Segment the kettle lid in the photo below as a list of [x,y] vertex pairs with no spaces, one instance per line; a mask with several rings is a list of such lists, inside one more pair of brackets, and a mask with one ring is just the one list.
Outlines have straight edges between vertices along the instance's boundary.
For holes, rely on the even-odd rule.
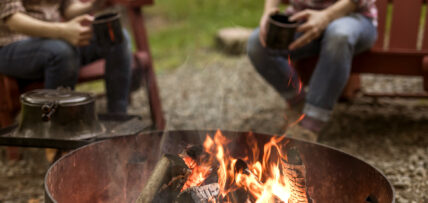
[[27,92],[21,95],[21,103],[29,105],[42,105],[48,103],[55,103],[59,105],[76,105],[83,104],[94,101],[94,97],[89,93],[71,91],[70,89],[60,88],[58,89],[38,89]]

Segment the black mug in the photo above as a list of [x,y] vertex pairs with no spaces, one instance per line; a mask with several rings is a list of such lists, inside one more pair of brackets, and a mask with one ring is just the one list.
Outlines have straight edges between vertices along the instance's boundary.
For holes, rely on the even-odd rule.
[[123,34],[122,27],[120,21],[120,16],[118,12],[106,12],[95,15],[95,19],[92,26],[93,26],[93,30],[97,44],[102,47],[108,48],[109,47],[122,43],[124,37]]
[[284,14],[279,13],[275,13],[277,14],[274,14],[269,17],[267,33],[266,38],[266,45],[268,48],[275,49],[280,49],[284,50],[288,49],[288,46],[294,41],[294,37],[296,30],[299,25],[297,22],[292,22],[289,20],[289,16]]

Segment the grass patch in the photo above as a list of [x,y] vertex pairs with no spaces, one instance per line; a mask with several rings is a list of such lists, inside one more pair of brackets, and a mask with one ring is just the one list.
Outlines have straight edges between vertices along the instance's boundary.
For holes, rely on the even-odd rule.
[[83,92],[90,92],[96,94],[100,94],[104,92],[105,92],[104,80],[100,79],[100,80],[91,81],[91,82],[80,83],[76,85],[76,91]]
[[145,8],[145,12],[148,21],[147,25],[147,29],[149,33],[149,39],[155,65],[158,72],[174,69],[201,50],[206,50],[213,46],[215,33],[221,28],[235,26],[241,26],[254,28],[258,26],[259,20],[263,10],[264,1],[244,0],[156,0],[152,7]]

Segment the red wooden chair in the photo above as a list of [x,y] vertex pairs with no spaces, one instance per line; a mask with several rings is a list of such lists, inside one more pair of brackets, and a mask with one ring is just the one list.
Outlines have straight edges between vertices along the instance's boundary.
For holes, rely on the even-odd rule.
[[[422,76],[424,80],[424,90],[428,92],[428,19],[425,19],[423,41],[421,49],[417,47],[418,34],[420,30],[422,8],[425,3],[423,0],[377,0],[376,3],[379,13],[378,35],[378,40],[371,50],[355,56],[352,66],[352,75],[343,93],[345,97],[352,98],[359,89],[360,80],[358,73],[368,73],[415,76]],[[316,57],[305,60],[297,61],[296,67],[301,76],[304,83],[308,81],[317,61]],[[418,94],[366,94],[369,96],[390,96],[413,97],[427,97],[427,92]],[[387,32],[387,10],[388,4],[392,4],[393,10],[389,34],[389,38],[385,35]],[[428,15],[424,17],[428,18]]]
[[[153,0],[114,0],[114,2],[122,4],[126,7],[129,20],[136,45],[136,50],[134,54],[133,68],[133,73],[142,74],[142,82],[146,89],[148,97],[152,122],[157,129],[163,129],[165,125],[157,83],[155,75],[144,22],[144,17],[142,13],[142,6],[153,5]],[[19,86],[18,81],[13,78],[2,75],[0,75],[0,127],[4,127],[13,124],[15,117],[19,111],[20,107],[19,95],[24,92],[32,89],[44,87],[42,82],[36,82]],[[104,72],[104,60],[99,60],[82,68],[79,74],[79,82],[85,82],[103,78]],[[9,156],[11,159],[16,158],[16,149],[14,150],[8,150]]]

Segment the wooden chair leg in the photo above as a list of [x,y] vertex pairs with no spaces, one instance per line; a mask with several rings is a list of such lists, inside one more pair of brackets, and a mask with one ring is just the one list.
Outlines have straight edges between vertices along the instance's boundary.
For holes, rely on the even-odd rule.
[[[142,12],[142,9],[138,7],[128,6],[128,15],[132,28],[134,35],[134,39],[137,47],[136,60],[139,66],[143,67],[144,69],[143,79],[148,95],[152,121],[158,130],[164,129],[165,125],[165,121],[163,115],[160,98],[155,75],[152,64],[147,34],[144,24],[144,16]],[[143,58],[145,57],[139,55],[138,51],[142,51],[148,53],[148,58],[145,59],[148,60],[148,63],[144,63]],[[148,64],[145,67],[144,64]]]
[[[150,64],[149,67],[144,67],[143,81],[146,89],[149,101],[150,111],[152,120],[156,127],[156,129],[160,130],[164,129],[165,125],[165,122],[162,110],[161,102],[158,88],[155,74],[152,66]],[[138,54],[136,54],[136,60],[139,66],[143,66],[143,58],[138,56]]]
[[[10,112],[6,112],[2,111],[4,112],[0,112],[0,127],[6,127],[13,124],[14,122],[14,117]],[[14,161],[21,159],[20,147],[7,147],[6,150],[6,158],[11,161],[16,160]]]
[[[19,111],[19,89],[17,81],[4,75],[0,75],[0,94],[2,94],[0,98],[0,127],[5,127],[13,124],[16,113]],[[18,160],[22,157],[18,147],[6,147],[6,156],[8,160]]]
[[357,94],[361,89],[361,85],[360,74],[351,74],[351,75],[346,85],[342,94],[342,99],[348,100],[349,101],[355,99],[355,98],[357,95]]

